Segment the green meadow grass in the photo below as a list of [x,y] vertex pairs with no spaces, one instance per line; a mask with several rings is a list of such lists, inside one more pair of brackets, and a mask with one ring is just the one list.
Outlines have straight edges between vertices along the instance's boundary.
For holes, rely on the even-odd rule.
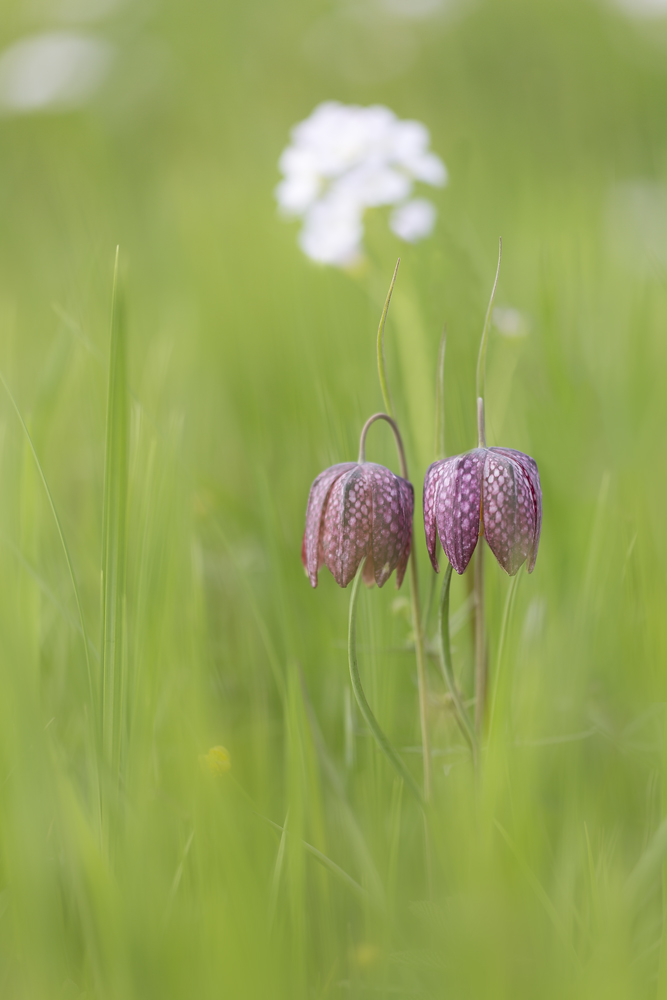
[[[119,46],[118,72],[93,106],[74,114],[0,119],[0,995],[4,1000],[411,997],[610,1000],[667,996],[666,475],[667,253],[660,255],[660,214],[635,227],[618,206],[624,181],[664,182],[667,171],[667,67],[662,28],[629,21],[599,0],[479,0],[464,16],[400,27],[376,11],[368,27],[327,2],[164,2],[156,7],[123,6],[100,26]],[[386,329],[389,376],[416,489],[415,544],[427,628],[434,795],[428,821],[377,749],[350,697],[346,650],[348,598],[325,569],[312,592],[298,558],[310,482],[327,464],[356,458],[360,426],[381,404],[374,335],[398,253],[403,259]],[[448,454],[475,445],[474,365],[501,235],[505,249],[497,302],[523,310],[531,331],[519,339],[492,332],[488,360],[487,439],[534,455],[544,490],[544,524],[535,574],[521,572],[499,662],[499,637],[510,582],[489,557],[487,579],[493,724],[478,786],[447,700],[435,650],[438,596],[423,540],[420,484],[434,455],[436,362],[442,325],[447,324],[445,431]],[[312,266],[296,247],[296,227],[277,218],[272,193],[289,128],[324,98],[387,105],[427,124],[450,173],[434,237],[412,248],[397,243],[379,212],[367,221],[368,264],[353,275]],[[359,664],[370,705],[417,780],[421,777],[418,699],[407,586],[397,594],[392,581],[359,597]],[[473,674],[468,578],[452,582],[454,667],[468,697]],[[45,9],[10,0],[0,8],[0,44],[54,25]],[[367,458],[398,467],[389,429],[378,424],[369,433]],[[230,771],[208,767],[206,754],[218,745],[229,751]],[[414,52],[401,73],[391,67],[398,43]],[[342,29],[370,39],[359,49],[338,42]],[[115,246],[121,251],[113,306]]]

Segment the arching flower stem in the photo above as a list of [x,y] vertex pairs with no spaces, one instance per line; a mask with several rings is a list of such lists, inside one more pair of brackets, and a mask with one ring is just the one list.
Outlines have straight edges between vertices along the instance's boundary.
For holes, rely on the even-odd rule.
[[[410,553],[409,562],[411,606],[415,642],[418,682],[423,763],[424,787],[424,799],[429,802],[431,794],[431,761],[428,725],[428,715],[424,639],[415,548],[413,544]],[[395,420],[386,413],[376,413],[367,420],[362,429],[360,437],[359,464],[365,463],[365,447],[367,433],[372,424],[378,420],[385,420],[392,429],[397,447],[402,478],[409,479],[406,457],[401,435]],[[385,315],[391,293],[391,288],[385,307]]]
[[362,465],[365,461],[366,438],[369,430],[373,423],[379,420],[384,420],[389,424],[393,432],[397,448],[402,479],[409,479],[408,474],[406,457],[401,435],[395,420],[390,416],[384,413],[379,412],[369,417],[362,428],[360,436],[359,456],[358,461]]
[[453,669],[451,651],[449,623],[450,589],[453,567],[448,563],[444,576],[441,594],[439,613],[440,652],[441,666],[446,685],[451,695],[454,704],[457,721],[466,740],[471,750],[475,769],[477,765],[477,742],[475,732],[469,718],[456,683]]
[[399,775],[403,779],[419,801],[423,802],[421,793],[408,769],[382,730],[369,705],[362,686],[358,668],[356,649],[356,630],[358,595],[363,569],[363,561],[355,577],[352,587],[349,612],[348,655],[351,684],[358,706],[365,721],[372,733],[377,743]]

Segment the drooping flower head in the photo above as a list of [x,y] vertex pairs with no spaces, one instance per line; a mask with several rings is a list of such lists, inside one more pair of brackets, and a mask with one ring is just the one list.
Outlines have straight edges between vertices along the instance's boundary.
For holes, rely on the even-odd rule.
[[443,161],[429,149],[430,137],[427,128],[418,121],[399,120],[389,108],[379,105],[364,107],[331,101],[320,104],[310,116],[292,129],[290,145],[283,151],[279,163],[283,178],[276,189],[276,198],[283,213],[304,220],[298,242],[306,255],[318,262],[346,267],[362,257],[363,217],[366,208],[389,205],[396,206],[389,220],[390,228],[402,239],[412,243],[429,235],[435,223],[436,209],[432,203],[422,198],[411,199],[415,181],[437,186],[446,184],[447,174]]
[[342,463],[325,470],[313,482],[308,501],[302,549],[302,561],[313,587],[317,587],[319,567],[326,565],[340,586],[345,588],[355,576],[362,559],[366,558],[363,573],[364,582],[382,587],[393,571],[397,569],[397,588],[402,582],[411,548],[414,495],[412,484],[382,466],[365,461],[358,463]]
[[424,520],[427,546],[434,569],[438,571],[436,551],[436,533],[451,564],[459,575],[464,572],[477,545],[481,528],[493,553],[504,570],[513,576],[527,558],[529,574],[534,568],[540,536],[542,513],[542,495],[537,465],[531,457],[513,449],[480,447],[466,453],[433,463],[426,472],[424,487]]

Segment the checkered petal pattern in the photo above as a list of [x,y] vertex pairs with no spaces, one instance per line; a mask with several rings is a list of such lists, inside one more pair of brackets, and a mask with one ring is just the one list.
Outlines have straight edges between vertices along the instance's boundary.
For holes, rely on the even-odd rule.
[[541,529],[542,497],[537,465],[529,456],[511,449],[493,448],[478,448],[470,452],[433,463],[426,473],[424,488],[424,521],[427,546],[432,563],[437,572],[436,537],[440,539],[444,552],[459,575],[467,568],[478,541],[481,526],[490,547],[503,569],[513,576],[527,558],[529,573],[534,567]]
[[326,470],[312,484],[306,515],[306,526],[302,548],[302,559],[312,586],[316,587],[318,570],[323,564],[327,566],[340,586],[345,588],[354,577],[361,562],[365,557],[364,582],[371,584],[374,580],[381,588],[393,572],[397,569],[397,587],[402,583],[411,547],[414,495],[412,485],[383,466],[366,462],[341,464]]

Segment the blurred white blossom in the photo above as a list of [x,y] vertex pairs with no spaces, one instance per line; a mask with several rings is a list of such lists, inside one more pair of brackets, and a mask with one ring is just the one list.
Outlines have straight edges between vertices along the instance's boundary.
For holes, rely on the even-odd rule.
[[443,161],[429,150],[430,138],[427,128],[417,121],[400,121],[390,109],[379,105],[367,107],[328,102],[318,106],[310,116],[292,129],[291,143],[282,154],[278,165],[284,178],[276,188],[276,197],[283,214],[304,219],[299,244],[309,257],[323,263],[347,267],[362,256],[363,216],[366,209],[386,205],[397,205],[389,223],[394,232],[411,243],[426,236],[434,229],[436,207],[424,199],[410,200],[416,181],[439,187],[446,183],[447,174]]
[[435,207],[429,200],[417,198],[398,206],[391,214],[389,224],[393,232],[405,241],[415,242],[428,236],[434,228],[437,212]]
[[530,323],[528,317],[518,309],[508,306],[497,306],[493,309],[492,320],[494,326],[498,332],[507,337],[522,337],[529,333],[530,329]]
[[94,94],[106,75],[113,58],[113,47],[107,42],[97,37],[77,33],[60,31],[31,36],[17,42],[0,54],[0,110],[15,113],[27,113],[45,110],[65,110],[82,105]]

